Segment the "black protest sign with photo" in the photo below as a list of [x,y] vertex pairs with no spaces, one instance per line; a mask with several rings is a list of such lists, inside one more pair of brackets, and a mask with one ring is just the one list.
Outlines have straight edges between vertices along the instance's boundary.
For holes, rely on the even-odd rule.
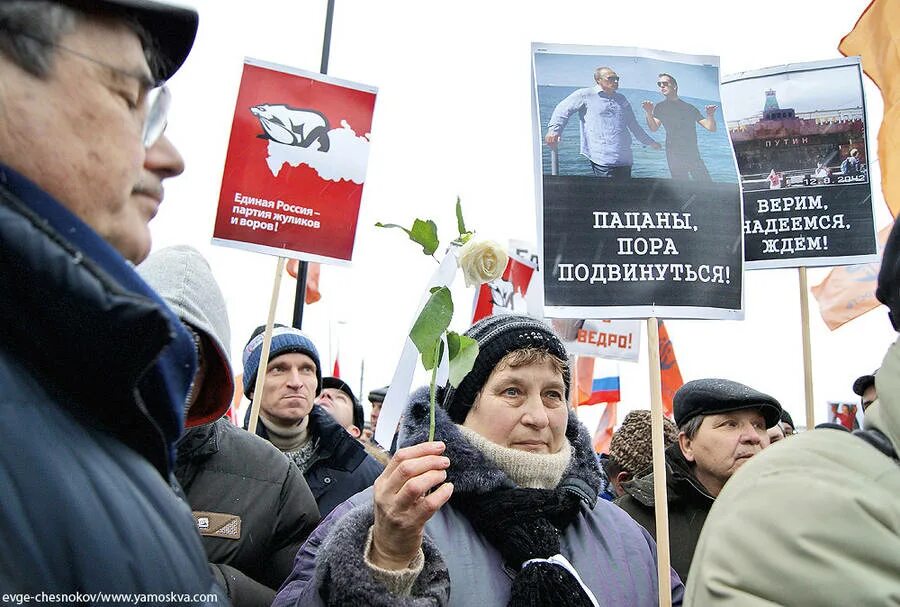
[[724,77],[722,95],[730,135],[741,176],[744,210],[745,260],[748,269],[851,264],[870,262],[877,256],[866,133],[866,118],[859,61],[856,57],[776,67]]
[[685,55],[633,48],[533,44],[535,136],[541,152],[537,155],[539,236],[545,264],[543,276],[545,316],[557,318],[742,318],[742,246],[739,185],[734,160],[720,107],[718,58]]

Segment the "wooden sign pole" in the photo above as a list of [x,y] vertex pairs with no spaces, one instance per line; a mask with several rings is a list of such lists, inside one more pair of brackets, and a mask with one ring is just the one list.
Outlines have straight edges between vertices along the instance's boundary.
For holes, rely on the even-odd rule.
[[815,426],[815,422],[811,353],[808,290],[806,267],[799,267],[800,298],[804,376],[806,414],[806,429],[811,431]]
[[260,402],[263,390],[271,343],[271,338],[281,281],[286,261],[285,257],[279,257],[278,259],[269,312],[263,340],[262,349],[255,384],[248,430],[251,434],[255,434],[258,420]]
[[659,335],[658,322],[655,316],[647,319],[651,405],[652,445],[654,489],[654,503],[656,531],[659,607],[671,607],[670,551],[669,542],[668,510],[663,428],[663,409],[661,389],[661,373],[659,349]]

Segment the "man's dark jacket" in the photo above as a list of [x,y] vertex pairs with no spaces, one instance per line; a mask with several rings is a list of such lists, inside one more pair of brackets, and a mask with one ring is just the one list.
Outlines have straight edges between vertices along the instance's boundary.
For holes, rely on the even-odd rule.
[[224,418],[212,423],[188,429],[178,444],[178,456],[175,473],[198,520],[203,517],[199,512],[239,517],[239,530],[235,525],[216,536],[214,527],[203,532],[203,544],[215,574],[235,605],[271,605],[276,591],[291,572],[296,552],[320,520],[317,505],[299,469],[271,444],[231,424]]
[[[669,536],[671,564],[682,580],[686,581],[699,536],[714,499],[693,474],[677,442],[665,450],[666,459]],[[625,494],[614,501],[630,515],[656,538],[653,481],[652,474],[622,484]]]
[[[210,572],[189,508],[172,490],[170,468],[175,440],[181,432],[183,401],[196,361],[167,351],[181,344],[180,324],[113,248],[82,222],[29,181],[0,164],[0,420],[0,589],[5,593],[91,593],[102,592],[156,594],[194,595],[188,603],[218,602],[206,593],[221,593]],[[84,602],[104,603],[102,596]]]
[[[372,485],[382,471],[382,467],[374,458],[367,454],[363,446],[356,440],[326,411],[315,404],[309,414],[309,431],[312,438],[319,440],[314,462],[304,475],[318,505],[320,514],[324,518],[338,505],[350,497]],[[264,439],[270,438],[261,420],[257,425],[256,433]],[[249,423],[249,409],[245,421],[245,428]]]

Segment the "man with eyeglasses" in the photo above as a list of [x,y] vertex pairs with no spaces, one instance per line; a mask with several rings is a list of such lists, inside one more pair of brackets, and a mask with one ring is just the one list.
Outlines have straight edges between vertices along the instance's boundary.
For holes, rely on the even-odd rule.
[[600,67],[595,70],[594,78],[596,83],[595,87],[578,89],[561,101],[553,111],[544,142],[553,149],[557,148],[562,133],[570,117],[577,113],[580,120],[581,136],[581,154],[589,159],[594,176],[619,180],[631,178],[633,164],[632,135],[642,143],[656,150],[662,149],[660,145],[641,128],[627,99],[617,91],[619,87],[619,77],[611,67]]
[[695,123],[699,124],[708,131],[715,132],[717,128],[715,115],[718,105],[705,105],[705,119],[697,108],[678,97],[678,85],[674,77],[666,73],[660,73],[656,84],[665,99],[656,105],[648,100],[642,102],[648,128],[655,133],[662,125],[666,132],[666,154],[671,177],[675,179],[692,179],[696,181],[711,181],[710,175],[699,153]]
[[[199,19],[195,11],[149,0],[6,0],[0,4],[0,337],[0,539],[0,594],[12,601],[83,602],[140,601],[139,595],[155,595],[154,603],[183,602],[198,604],[219,602],[220,591],[214,582],[188,507],[172,489],[173,446],[182,431],[184,403],[197,365],[194,341],[176,317],[132,269],[150,252],[149,223],[163,199],[163,180],[183,172],[183,159],[163,134],[168,95],[158,87],[182,65],[192,47]],[[117,600],[97,593],[127,593]]]

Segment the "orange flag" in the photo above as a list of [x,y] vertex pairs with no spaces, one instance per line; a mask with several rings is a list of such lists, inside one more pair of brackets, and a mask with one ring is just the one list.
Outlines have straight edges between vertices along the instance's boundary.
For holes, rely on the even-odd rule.
[[673,345],[670,339],[666,328],[662,320],[658,320],[658,324],[661,379],[661,388],[663,404],[663,413],[666,417],[673,418],[673,401],[675,393],[684,384],[675,354]]
[[594,358],[587,356],[578,356],[576,362],[576,369],[575,388],[573,396],[573,405],[577,407],[591,396],[594,366]]
[[900,3],[895,0],[873,0],[862,14],[853,29],[841,41],[837,49],[846,56],[859,55],[865,72],[881,90],[884,104],[883,120],[878,135],[878,152],[881,169],[882,190],[887,204],[893,216],[897,217],[900,210],[900,134],[900,50],[897,42],[900,38]]
[[608,453],[610,444],[617,418],[617,402],[612,402],[607,404],[605,409],[598,423],[593,439],[593,446],[595,453]]
[[[830,330],[834,330],[849,321],[879,306],[875,294],[880,263],[880,259],[874,262],[837,267],[833,269],[821,283],[810,288],[819,305],[821,316]],[[892,226],[891,224],[878,231],[878,252],[880,256]]]
[[[321,300],[321,294],[319,290],[319,283],[321,264],[314,262],[308,262],[307,277],[305,296],[305,304],[311,304]],[[295,259],[290,259],[286,265],[286,269],[289,275],[296,279],[299,272],[299,261]]]

